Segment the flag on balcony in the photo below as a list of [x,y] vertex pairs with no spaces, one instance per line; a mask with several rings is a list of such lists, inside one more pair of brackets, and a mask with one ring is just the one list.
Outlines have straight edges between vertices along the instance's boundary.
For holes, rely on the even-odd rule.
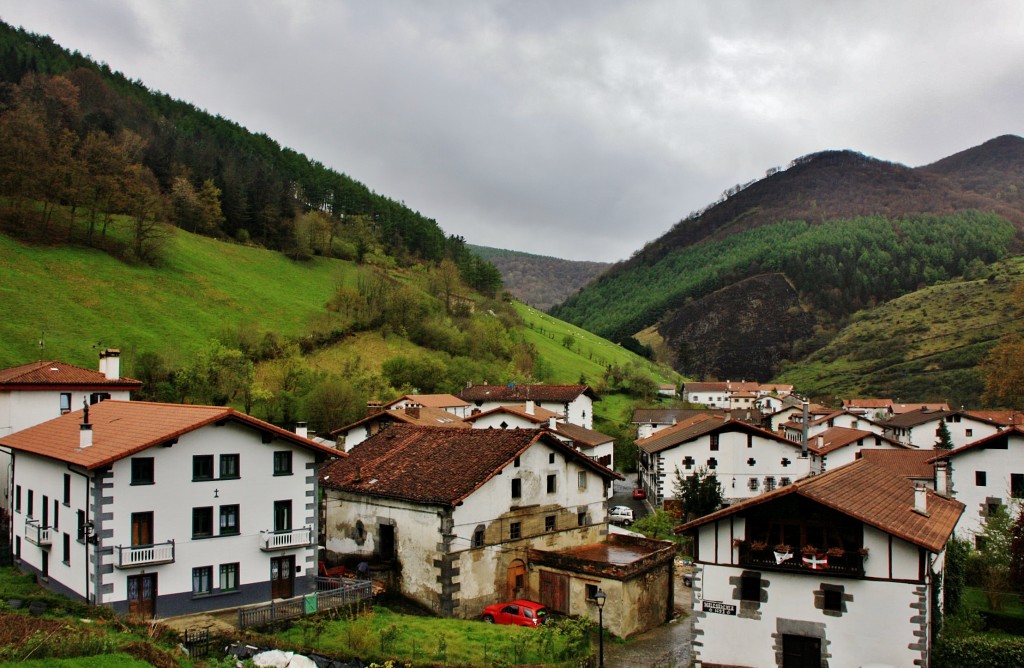
[[803,564],[811,570],[820,570],[828,568],[828,559],[827,555],[818,554],[820,555],[806,555],[802,557]]

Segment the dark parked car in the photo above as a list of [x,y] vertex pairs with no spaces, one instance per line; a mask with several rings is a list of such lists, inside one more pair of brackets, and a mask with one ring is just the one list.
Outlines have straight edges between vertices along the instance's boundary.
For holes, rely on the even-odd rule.
[[508,603],[499,603],[488,606],[482,612],[481,619],[485,622],[489,623],[515,625],[533,627],[538,626],[546,621],[548,613],[545,607],[538,603],[525,600],[516,600]]

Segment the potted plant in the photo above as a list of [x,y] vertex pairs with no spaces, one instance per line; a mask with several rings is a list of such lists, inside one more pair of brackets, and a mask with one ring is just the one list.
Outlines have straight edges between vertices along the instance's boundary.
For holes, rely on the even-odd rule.
[[734,538],[733,541],[733,547],[736,548],[740,548],[744,546],[746,542],[746,541],[740,538]]
[[842,557],[846,554],[844,548],[837,546],[828,549],[826,553],[829,557]]
[[858,549],[858,553],[863,559],[867,559],[867,558],[869,554],[869,548],[865,547],[862,547]]
[[752,551],[756,551],[758,552],[767,550],[768,545],[766,541],[758,541],[756,540],[751,542],[750,547]]
[[817,547],[811,544],[807,544],[809,545],[804,545],[801,549],[801,553],[805,555],[815,555],[819,553]]
[[774,555],[776,559],[776,563],[779,564],[792,558],[793,557],[792,546],[781,542],[774,547]]

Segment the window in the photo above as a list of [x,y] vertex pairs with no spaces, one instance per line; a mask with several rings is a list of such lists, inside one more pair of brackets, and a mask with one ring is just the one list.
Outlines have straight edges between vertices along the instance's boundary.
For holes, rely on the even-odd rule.
[[975,471],[975,480],[976,486],[987,486],[987,473],[984,471]]
[[545,517],[545,532],[554,532],[556,525],[556,515],[549,515]]
[[1024,497],[1024,474],[1016,473],[1011,473],[1010,478],[1010,487],[1011,497],[1019,499]]
[[764,481],[764,491],[773,491],[776,487],[776,479],[772,476],[767,476]]
[[62,415],[71,412],[71,392],[61,392],[59,402],[60,408],[60,412]]
[[220,582],[219,589],[224,592],[237,591],[239,586],[239,563],[230,563],[220,565]]
[[201,595],[207,595],[211,593],[212,566],[205,566],[203,567],[193,568],[192,572],[193,588],[192,592],[194,596]]
[[32,517],[34,516],[34,492],[30,488],[27,492],[27,516]]
[[759,488],[759,478],[751,478],[748,483],[749,491],[757,491]]
[[219,535],[231,535],[240,533],[239,516],[239,505],[227,505],[220,507],[220,524]]
[[780,486],[786,486],[790,484],[791,484],[791,479],[787,477],[782,477],[779,482]]
[[586,512],[577,512],[577,520],[578,526],[585,526],[587,523],[587,516]]
[[485,529],[483,525],[480,525],[475,528],[472,539],[472,547],[477,548],[484,546],[485,536]]
[[719,451],[719,434],[714,433],[710,435],[710,451]]
[[760,574],[750,574],[744,573],[741,577],[740,600],[747,601],[760,602],[761,596],[761,581]]
[[109,393],[101,392],[90,393],[89,402],[90,406],[91,405],[99,403],[103,401],[111,399],[111,395]]
[[195,455],[193,458],[193,481],[211,480],[214,478],[213,465],[213,455]]
[[154,459],[151,457],[139,457],[131,459],[131,485],[147,485],[154,484]]
[[823,608],[825,611],[838,612],[843,612],[843,589],[823,588]]
[[62,533],[62,562],[66,565],[70,565],[70,534],[66,533]]
[[554,474],[548,474],[546,480],[546,487],[547,493],[556,493],[556,484],[557,476]]
[[78,529],[77,534],[77,541],[82,542],[86,539],[85,527],[86,523],[84,510],[77,510],[77,525]]
[[193,538],[199,538],[213,536],[213,507],[200,507],[198,508],[193,508],[193,517],[192,521],[193,527]]
[[587,473],[581,470],[578,474],[578,489],[587,489]]
[[59,529],[59,504],[56,498],[53,501],[53,505],[52,528],[55,530]]
[[595,584],[585,584],[585,590],[586,600],[590,601],[594,601],[597,593],[599,590],[599,586]]
[[510,539],[517,539],[521,538],[521,522],[511,522],[510,525]]
[[292,527],[292,513],[291,500],[280,500],[274,502],[274,531],[289,531]]
[[522,481],[518,478],[514,478],[511,482],[511,492],[512,498],[521,498],[522,494]]
[[965,432],[965,436],[968,437],[972,437],[973,435],[973,429],[966,429]]
[[71,474],[64,474],[63,487],[63,503],[66,507],[70,505],[71,491]]
[[549,453],[549,464],[554,464],[555,462],[555,454],[556,453],[553,452]]
[[514,460],[514,467],[520,467],[521,463],[520,458],[518,455]]
[[15,508],[15,512],[20,513],[22,508],[22,489],[21,485],[16,485]]
[[240,477],[239,458],[239,454],[226,454],[220,456],[219,467],[219,477],[223,479],[236,479]]
[[273,475],[277,476],[288,475],[292,475],[292,451],[275,451],[273,461]]

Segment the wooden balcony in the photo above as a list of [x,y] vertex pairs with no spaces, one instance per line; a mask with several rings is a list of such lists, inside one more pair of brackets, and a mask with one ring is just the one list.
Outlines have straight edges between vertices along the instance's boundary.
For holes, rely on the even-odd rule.
[[752,550],[748,544],[742,544],[739,549],[739,566],[760,570],[799,572],[845,577],[859,578],[864,576],[864,560],[868,557],[860,554],[858,550],[847,550],[841,555],[822,553],[811,555],[801,554],[799,550],[790,551],[789,556],[777,553],[771,548],[760,550]]
[[39,520],[28,518],[25,522],[25,537],[27,541],[36,545],[44,547],[52,545],[51,527],[42,526]]
[[171,540],[163,543],[156,544],[132,546],[117,546],[113,548],[116,556],[114,566],[119,569],[124,569],[175,562],[175,542]]
[[274,551],[300,547],[305,547],[311,545],[313,541],[312,531],[311,527],[306,526],[301,528],[281,531],[261,531],[259,536],[260,544],[261,551]]

